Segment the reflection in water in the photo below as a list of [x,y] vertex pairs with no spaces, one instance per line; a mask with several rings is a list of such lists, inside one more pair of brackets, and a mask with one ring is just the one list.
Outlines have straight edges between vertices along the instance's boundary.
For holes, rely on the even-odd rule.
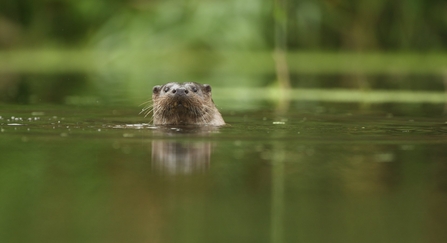
[[155,130],[153,134],[164,138],[158,139],[154,139],[152,143],[152,165],[153,169],[162,173],[171,174],[189,174],[199,172],[204,172],[209,169],[212,146],[210,141],[203,140],[203,137],[207,137],[212,132],[217,132],[219,128],[213,127],[179,127],[173,128],[165,127]]
[[189,174],[195,172],[205,172],[209,167],[211,151],[211,142],[185,142],[185,143],[173,141],[154,140],[152,146],[152,166],[157,170],[164,173],[173,174]]

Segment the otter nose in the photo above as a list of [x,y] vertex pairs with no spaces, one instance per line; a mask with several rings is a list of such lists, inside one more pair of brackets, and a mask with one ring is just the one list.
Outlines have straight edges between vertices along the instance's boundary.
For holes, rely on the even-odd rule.
[[173,89],[172,92],[173,93],[177,95],[185,95],[189,93],[189,91],[187,89],[183,88],[176,88],[178,89]]

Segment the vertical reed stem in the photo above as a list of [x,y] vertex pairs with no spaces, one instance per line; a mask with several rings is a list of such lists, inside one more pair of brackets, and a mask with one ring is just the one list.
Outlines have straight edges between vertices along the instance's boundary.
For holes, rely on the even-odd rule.
[[273,54],[276,67],[277,78],[280,86],[281,90],[286,90],[291,87],[290,83],[289,70],[286,56],[287,50],[287,0],[274,0],[274,4],[273,9],[274,13],[275,39],[274,41],[275,45],[274,53]]

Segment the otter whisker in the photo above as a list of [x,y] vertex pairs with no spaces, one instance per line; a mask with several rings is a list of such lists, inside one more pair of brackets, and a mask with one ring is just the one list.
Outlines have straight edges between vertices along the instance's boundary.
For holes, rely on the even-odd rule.
[[148,101],[142,103],[138,106],[141,106],[148,103],[152,102],[152,100],[148,100]]
[[153,108],[151,109],[150,110],[146,112],[144,117],[146,118],[154,109]]
[[140,114],[146,111],[147,110],[152,108],[154,106],[150,105],[145,107],[140,111],[139,115]]

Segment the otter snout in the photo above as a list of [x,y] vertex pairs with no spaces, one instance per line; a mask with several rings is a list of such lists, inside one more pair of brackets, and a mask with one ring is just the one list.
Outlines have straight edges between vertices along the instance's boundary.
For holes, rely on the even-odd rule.
[[172,91],[171,92],[177,96],[185,96],[190,92],[187,89],[183,88],[175,88],[177,89],[172,89]]

